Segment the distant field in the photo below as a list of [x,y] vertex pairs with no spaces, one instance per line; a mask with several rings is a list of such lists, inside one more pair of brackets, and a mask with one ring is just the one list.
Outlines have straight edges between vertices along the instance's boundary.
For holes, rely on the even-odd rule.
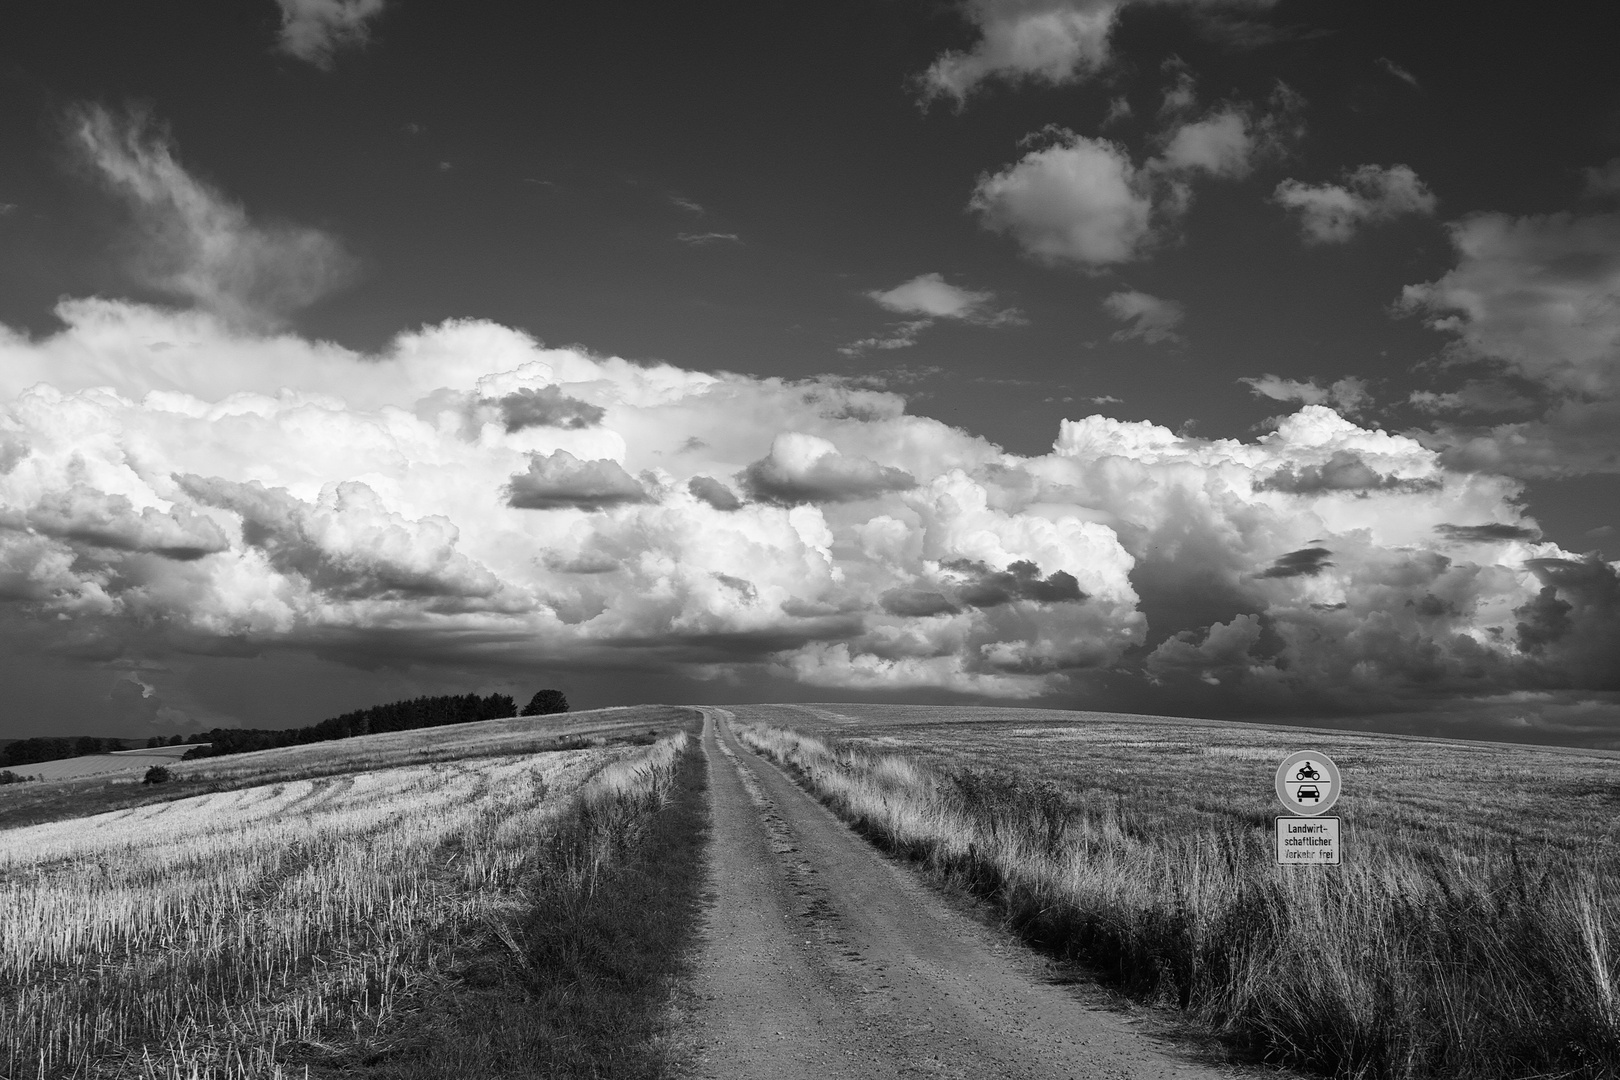
[[1534,849],[1546,844],[1611,862],[1620,855],[1620,753],[1493,743],[1476,743],[1174,718],[1020,709],[839,704],[748,707],[749,718],[916,756],[945,768],[1004,766],[1082,794],[1087,806],[1121,799],[1162,828],[1197,829],[1235,820],[1253,822],[1282,812],[1273,790],[1274,769],[1289,752],[1305,748],[1326,751],[1343,772],[1344,793],[1333,810],[1351,829],[1407,829],[1443,838],[1447,830],[1479,831]]
[[153,765],[172,767],[192,745],[182,745],[122,751],[61,759],[17,767],[11,771],[45,780],[57,780],[122,773],[142,773]]
[[[31,825],[0,829],[0,1076],[236,1080],[352,1074],[363,1067],[378,1076],[553,1075],[552,1058],[591,1057],[592,1049],[557,1043],[558,1024],[579,1024],[601,994],[580,991],[578,964],[589,979],[594,941],[572,938],[570,921],[633,848],[669,789],[688,741],[689,709],[640,708],[425,729],[178,764],[160,802],[136,780],[104,777],[9,786],[34,796]],[[108,812],[81,816],[118,788],[145,798]],[[610,1052],[640,1039],[620,1020]],[[513,1072],[500,1062],[519,1049],[533,1066]],[[611,929],[636,942],[634,919],[625,915]]]
[[[688,714],[686,710],[658,705],[487,721],[375,735],[183,762],[164,759],[174,778],[170,783],[149,787],[141,784],[144,769],[67,777],[41,783],[0,785],[0,829],[185,797],[201,792],[400,765],[554,749],[560,740],[612,739],[653,730],[668,731]],[[45,763],[16,769],[27,776],[39,773]]]
[[[1381,1077],[1612,1077],[1620,1074],[1620,760],[1612,754],[1146,717],[1027,710],[841,705],[736,707],[743,740],[796,769],[815,792],[875,841],[994,901],[1010,927],[1044,949],[1088,960],[1132,993],[1178,1006],[1269,1058],[1335,1075]],[[1327,752],[1343,772],[1344,794],[1331,812],[1344,821],[1343,867],[1279,867],[1274,864],[1275,767],[1289,752],[1306,748]]]

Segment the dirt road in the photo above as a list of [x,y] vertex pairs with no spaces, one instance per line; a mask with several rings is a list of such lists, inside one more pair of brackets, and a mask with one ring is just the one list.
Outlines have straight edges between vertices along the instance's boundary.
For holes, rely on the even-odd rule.
[[703,746],[708,757],[714,828],[710,885],[716,898],[709,912],[695,990],[698,1075],[729,1080],[778,1080],[919,1076],[1061,1080],[1201,1080],[1237,1074],[1198,1062],[1137,1030],[1125,1017],[1088,1006],[1074,990],[1041,980],[1038,965],[1025,951],[957,912],[905,870],[886,859],[773,766],[740,745],[726,726],[727,710],[705,710]]

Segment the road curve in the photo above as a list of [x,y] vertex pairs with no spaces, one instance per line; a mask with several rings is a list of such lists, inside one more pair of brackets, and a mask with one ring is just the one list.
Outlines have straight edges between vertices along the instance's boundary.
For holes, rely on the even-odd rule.
[[1237,1070],[1197,1062],[1135,1029],[1125,1017],[1086,1006],[1072,991],[1040,979],[1025,950],[956,912],[908,872],[881,855],[777,769],[736,742],[724,709],[706,708],[703,735],[712,804],[711,893],[693,984],[695,1075],[725,1080],[823,1080],[829,1077],[936,1077],[1102,1080],[1208,1080],[1239,1075]]

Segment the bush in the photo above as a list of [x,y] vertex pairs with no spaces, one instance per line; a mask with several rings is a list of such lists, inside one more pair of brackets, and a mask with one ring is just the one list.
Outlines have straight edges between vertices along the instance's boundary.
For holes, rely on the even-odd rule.
[[169,782],[172,778],[172,774],[166,766],[151,766],[146,772],[143,783],[149,785]]
[[9,770],[0,771],[0,785],[24,782],[32,779],[29,776],[15,773]]
[[565,713],[569,711],[569,705],[562,691],[554,689],[543,689],[536,693],[522,711],[520,715],[529,716]]

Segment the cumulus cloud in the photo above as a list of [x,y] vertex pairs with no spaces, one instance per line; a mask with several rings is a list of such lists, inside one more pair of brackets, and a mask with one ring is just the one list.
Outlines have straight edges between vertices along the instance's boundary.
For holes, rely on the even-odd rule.
[[1460,525],[1445,523],[1436,526],[1435,531],[1448,540],[1465,543],[1489,543],[1513,541],[1538,541],[1542,535],[1538,529],[1507,523],[1492,522],[1472,525]]
[[548,455],[531,454],[527,471],[512,476],[507,486],[507,504],[515,508],[541,510],[570,508],[598,510],[627,503],[650,501],[649,494],[637,480],[629,475],[619,463],[610,459],[581,460],[560,449]]
[[369,22],[382,13],[386,0],[277,0],[281,13],[280,47],[284,52],[324,69],[331,68],[334,53],[342,48],[363,45],[369,37]]
[[1001,172],[980,177],[969,205],[986,228],[1012,236],[1032,259],[1051,265],[1071,264],[1093,272],[1136,259],[1151,241],[1153,205],[1150,181],[1140,173],[1123,147],[1108,140],[1092,139],[1063,130],[1046,148],[1033,150]]
[[985,326],[1018,325],[1024,322],[1022,314],[1012,307],[998,310],[992,306],[995,299],[993,292],[972,290],[949,284],[939,273],[926,273],[887,290],[871,290],[865,295],[884,309],[897,314],[915,316],[892,327],[887,333],[859,340],[839,350],[847,355],[856,355],[867,349],[890,349],[908,347],[915,343],[919,334],[939,320],[950,320]]
[[[1525,693],[1559,695],[1547,715],[1569,719],[1579,696],[1608,693],[1617,620],[1616,567],[1542,541],[1515,479],[1446,468],[1443,453],[1406,436],[1361,427],[1323,405],[1304,405],[1255,440],[1207,440],[1098,415],[1062,421],[1050,452],[1026,457],[907,410],[899,396],[829,380],[792,381],[709,374],[544,346],[496,324],[458,320],[409,332],[373,355],[186,313],[106,300],[62,304],[63,327],[39,338],[8,329],[0,337],[0,628],[92,665],[182,663],[184,657],[316,654],[352,663],[530,672],[538,664],[686,678],[783,679],[844,692],[927,692],[1222,715],[1414,714],[1466,698],[1481,715],[1523,715]],[[182,682],[141,675],[169,705]]]
[[[1234,179],[1246,176],[1260,159],[1280,153],[1300,133],[1303,98],[1279,83],[1267,111],[1257,118],[1247,105],[1228,103],[1195,120],[1176,119],[1156,140],[1162,151],[1139,165],[1118,142],[1087,137],[1053,125],[1024,139],[1032,148],[1018,161],[997,172],[980,175],[968,206],[985,228],[1012,236],[1028,256],[1048,265],[1073,265],[1094,273],[1144,257],[1192,204],[1192,180],[1201,176]],[[1167,97],[1169,112],[1177,115],[1193,107],[1190,81],[1185,102]]]
[[1301,466],[1297,469],[1286,466],[1258,482],[1257,488],[1300,494],[1312,494],[1329,491],[1366,491],[1397,488],[1416,491],[1440,487],[1440,481],[1431,477],[1418,479],[1379,474],[1357,453],[1350,450],[1336,450],[1325,462]]
[[1249,386],[1255,395],[1279,401],[1296,401],[1310,405],[1327,405],[1346,415],[1354,415],[1372,402],[1365,380],[1355,377],[1344,377],[1325,387],[1318,385],[1314,379],[1304,381],[1285,379],[1270,373],[1259,377],[1244,377],[1237,381]]
[[931,318],[976,319],[985,317],[988,305],[995,299],[991,292],[970,290],[948,284],[939,273],[926,273],[888,290],[875,290],[867,293],[868,297],[885,309],[899,314],[918,315]]
[[[1540,390],[1539,417],[1489,426],[1450,423],[1439,425],[1430,437],[1456,467],[1499,470],[1532,477],[1620,471],[1620,299],[1620,214],[1512,216],[1491,212],[1471,216],[1449,225],[1457,266],[1434,281],[1405,287],[1399,304],[1405,311],[1425,315],[1428,326],[1453,337],[1449,360],[1482,365]],[[1471,380],[1462,389],[1416,402],[1423,407],[1479,412],[1524,410],[1539,404],[1496,380]]]
[[1150,344],[1184,342],[1183,338],[1176,330],[1186,316],[1183,306],[1177,302],[1160,298],[1135,290],[1113,292],[1102,301],[1103,307],[1114,318],[1131,324],[1111,335],[1113,341],[1140,339]]
[[[918,81],[923,102],[950,97],[960,109],[970,94],[991,79],[1012,83],[1032,82],[1055,86],[1080,81],[1103,70],[1110,62],[1110,36],[1120,11],[1131,0],[970,0],[961,8],[980,36],[969,51],[951,50],[940,55]],[[1269,7],[1272,0],[1248,0],[1247,7]],[[1241,6],[1218,2],[1205,5],[1211,10]],[[1199,7],[1202,0],[1187,0],[1188,6]]]
[[1588,197],[1599,198],[1620,195],[1620,157],[1615,157],[1600,166],[1590,167],[1583,170],[1584,192]]
[[1226,107],[1203,119],[1179,125],[1170,133],[1160,157],[1163,167],[1181,172],[1202,171],[1216,176],[1243,177],[1251,171],[1257,146],[1257,138],[1244,111],[1234,107]]
[[96,105],[78,109],[69,121],[72,145],[104,183],[131,206],[139,238],[139,253],[130,268],[143,285],[189,301],[218,316],[249,325],[274,324],[351,280],[357,265],[337,240],[318,230],[294,225],[254,223],[241,206],[190,174],[175,159],[169,136],[148,115],[138,112],[117,116]]
[[820,502],[842,502],[870,498],[890,492],[906,490],[916,485],[915,479],[902,469],[884,465],[864,457],[845,456],[830,440],[798,432],[788,432],[774,438],[769,454],[748,466],[739,478],[753,498],[785,505]]
[[1435,211],[1436,199],[1411,168],[1401,164],[1385,167],[1368,164],[1348,173],[1343,184],[1310,185],[1290,178],[1281,182],[1275,190],[1273,200],[1298,216],[1301,232],[1307,244],[1346,243],[1363,224],[1391,221],[1405,215],[1430,215]]
[[500,412],[507,432],[516,432],[530,427],[545,426],[578,429],[598,425],[605,413],[604,408],[565,395],[555,386],[541,387],[522,387],[492,402]]

